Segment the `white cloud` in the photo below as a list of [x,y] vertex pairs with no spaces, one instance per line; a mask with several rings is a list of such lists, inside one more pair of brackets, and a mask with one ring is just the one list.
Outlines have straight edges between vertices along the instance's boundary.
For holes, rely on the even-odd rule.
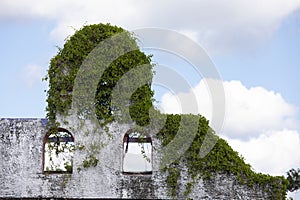
[[25,82],[27,86],[31,88],[32,87],[37,83],[41,83],[43,78],[45,74],[45,68],[41,66],[35,65],[28,65],[23,69],[22,73],[22,77]]
[[297,108],[284,100],[280,93],[276,93],[272,91],[269,91],[261,87],[246,88],[240,81],[231,81],[229,82],[224,82],[225,93],[227,102],[226,103],[226,120],[224,128],[224,132],[229,136],[233,137],[248,136],[250,137],[256,135],[262,131],[275,130],[279,130],[285,128],[290,128],[294,129],[297,128],[296,118]]
[[[229,137],[236,138],[244,138],[244,139],[257,136],[263,131],[274,130],[280,130],[285,128],[294,129],[298,128],[296,117],[297,111],[296,107],[286,102],[280,94],[272,91],[269,91],[261,87],[246,88],[240,81],[224,81],[223,84],[225,92],[226,100],[225,106],[226,114],[224,126],[222,132]],[[199,84],[187,93],[174,94],[168,93],[165,94],[160,101],[160,107],[163,112],[168,113],[191,113],[195,114],[199,113],[203,115],[211,121],[212,119],[212,111],[214,107],[211,102],[212,102],[209,89],[207,87],[207,81],[212,81],[208,79],[202,79]],[[196,97],[197,105],[193,103]]]
[[253,168],[258,172],[267,173],[273,175],[285,175],[287,171],[293,168],[298,168],[300,163],[300,141],[299,132],[292,130],[283,130],[281,131],[271,131],[264,133],[264,132],[256,138],[252,138],[248,141],[244,141],[237,139],[225,138],[232,147],[242,155],[245,159],[247,163],[250,163]]
[[212,106],[208,88],[207,87],[206,81],[208,81],[209,80],[202,79],[198,85],[194,88],[191,88],[189,92],[185,93],[173,94],[175,93],[165,93],[162,97],[160,101],[159,108],[162,112],[167,113],[172,113],[177,114],[182,113],[187,114],[189,113],[196,114],[200,113],[208,119],[211,120],[212,116]]
[[293,193],[289,192],[288,191],[287,197],[291,197],[295,200],[296,200],[300,199],[300,190],[295,191]]
[[226,0],[214,1],[204,0],[198,1],[192,0],[184,1],[176,0],[154,1],[138,1],[134,0],[122,1],[110,0],[112,1],[105,1],[101,0],[97,1],[89,0],[85,1],[75,0],[58,1],[52,0],[44,0],[43,2],[36,0],[21,1],[7,0],[0,1],[0,18],[19,20],[41,18],[55,20],[57,24],[51,35],[56,38],[64,39],[75,30],[69,27],[79,28],[86,22],[90,23],[109,22],[131,30],[136,28],[145,27],[154,27],[167,28],[187,33],[192,33],[192,37],[203,44],[209,52],[226,52],[237,49],[245,49],[264,41],[277,29],[283,19],[295,11],[300,8],[300,0],[267,0],[263,1],[257,0],[250,1],[238,0]]

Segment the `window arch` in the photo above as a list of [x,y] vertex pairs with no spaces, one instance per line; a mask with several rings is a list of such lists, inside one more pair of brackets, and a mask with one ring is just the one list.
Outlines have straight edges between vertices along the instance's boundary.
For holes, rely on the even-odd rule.
[[123,157],[122,162],[123,160],[122,167],[123,173],[128,174],[152,174],[152,142],[151,137],[145,134],[138,131],[130,131],[124,135],[123,142]]
[[44,139],[43,148],[43,172],[46,173],[72,173],[73,169],[73,162],[74,142],[74,138],[71,133],[67,130],[62,128],[58,128],[56,129],[51,129],[46,135]]

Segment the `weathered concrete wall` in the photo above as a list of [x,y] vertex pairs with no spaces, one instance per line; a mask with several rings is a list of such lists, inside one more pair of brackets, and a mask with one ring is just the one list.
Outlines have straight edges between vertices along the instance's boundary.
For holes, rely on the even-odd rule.
[[[108,125],[106,129],[100,129],[92,123],[88,121],[78,121],[78,119],[68,118],[68,123],[64,123],[65,119],[61,119],[62,127],[70,131],[75,139],[75,144],[82,144],[87,145],[100,143],[100,150],[94,154],[100,160],[96,167],[83,168],[82,163],[86,155],[86,151],[76,150],[74,155],[73,164],[73,174],[44,174],[42,169],[43,153],[43,142],[46,132],[46,119],[0,119],[0,197],[29,197],[33,198],[44,197],[94,198],[92,197],[105,198],[153,198],[168,199],[167,188],[165,182],[167,174],[163,173],[159,170],[159,159],[161,156],[159,153],[160,141],[153,136],[153,171],[152,175],[126,175],[122,174],[122,144],[124,134],[134,126],[132,125],[121,125],[115,123]],[[268,199],[268,196],[259,188],[251,188],[237,184],[235,176],[223,175],[217,175],[209,181],[204,181],[200,178],[188,197],[195,199]],[[184,185],[190,181],[186,170],[183,166],[183,171],[181,176],[178,194],[178,198],[185,198],[183,194],[186,189]]]
[[[76,132],[76,127],[78,127],[78,123],[70,121],[69,125],[61,126],[71,131],[75,139],[75,143],[88,145],[90,143],[94,142],[103,144],[100,151],[96,156],[99,160],[97,167],[90,167],[86,169],[82,167],[82,162],[85,158],[85,152],[77,150],[74,155],[73,164],[74,169],[72,174],[43,174],[43,169],[42,165],[43,157],[43,140],[46,134],[46,120],[42,119],[0,119],[0,137],[1,141],[0,146],[1,159],[0,166],[1,171],[0,176],[0,197],[72,197],[76,198],[89,197],[117,198],[124,197],[133,197],[156,198],[155,188],[161,188],[163,182],[159,177],[158,170],[153,170],[153,175],[137,176],[122,175],[122,148],[123,136],[131,127],[128,125],[121,125],[113,124],[109,126],[109,131],[112,135],[108,138],[107,134],[101,134],[99,130],[95,130],[93,125],[85,123],[86,127],[82,127],[81,132]],[[153,165],[158,165],[154,161]],[[166,194],[160,194],[166,197]],[[89,137],[85,136],[89,133]],[[76,170],[81,167],[81,170]]]

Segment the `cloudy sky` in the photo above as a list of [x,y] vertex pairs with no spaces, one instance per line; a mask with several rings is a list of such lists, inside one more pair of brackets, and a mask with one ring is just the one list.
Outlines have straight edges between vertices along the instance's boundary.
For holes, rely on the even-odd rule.
[[[46,0],[42,2],[37,0],[18,1],[12,0],[1,0],[0,5],[0,42],[1,92],[0,117],[45,117],[46,96],[44,92],[47,87],[47,83],[40,80],[45,76],[50,60],[57,52],[57,46],[62,47],[64,40],[78,29],[84,25],[96,23],[109,23],[131,30],[147,27],[154,27],[172,30],[185,35],[203,47],[212,60],[222,79],[226,100],[226,113],[223,129],[217,134],[227,139],[233,148],[240,152],[256,171],[277,175],[283,175],[291,168],[300,167],[300,116],[299,112],[300,104],[299,80],[300,68],[300,0],[220,0],[216,1],[202,0],[193,0],[181,1],[177,0],[151,1],[130,0],[126,1],[92,1],[66,0],[62,1]],[[199,112],[210,118],[211,107],[210,98],[206,86],[207,80],[199,78],[191,83],[190,91],[175,92],[165,91],[157,96],[160,109],[167,113],[176,113],[185,112],[178,103],[179,96],[196,94],[198,103]],[[161,53],[154,54],[154,59],[157,63],[171,66]]]

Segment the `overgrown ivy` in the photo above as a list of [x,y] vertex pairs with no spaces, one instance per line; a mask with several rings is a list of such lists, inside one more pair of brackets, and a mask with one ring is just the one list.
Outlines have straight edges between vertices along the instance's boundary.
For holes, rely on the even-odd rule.
[[[198,130],[193,142],[189,148],[180,159],[175,161],[169,166],[163,169],[169,173],[167,180],[169,191],[173,198],[175,198],[177,194],[178,181],[180,176],[180,167],[178,163],[182,162],[188,167],[188,172],[192,180],[191,182],[186,185],[186,190],[185,194],[186,196],[190,193],[194,183],[197,178],[201,177],[205,180],[209,179],[217,173],[222,173],[230,175],[235,175],[240,184],[245,184],[251,187],[258,185],[265,189],[265,192],[272,195],[271,199],[285,199],[288,182],[283,176],[278,176],[276,177],[260,173],[256,173],[252,170],[250,165],[245,163],[244,159],[235,151],[231,148],[225,140],[218,138],[218,140],[214,147],[207,156],[201,159],[199,152],[207,132],[213,132],[213,130],[209,127],[208,122],[204,117],[200,117]],[[175,137],[182,115],[168,115],[168,117],[164,128],[160,131],[159,135],[162,140],[162,145],[165,146]],[[188,115],[192,118],[197,116],[192,115]]]
[[[185,195],[189,194],[196,179],[200,177],[208,179],[216,173],[224,173],[236,175],[240,183],[250,186],[258,185],[264,187],[267,193],[272,193],[273,199],[284,199],[286,194],[287,180],[283,177],[274,177],[253,172],[250,165],[246,164],[242,158],[229,146],[225,140],[219,138],[217,143],[207,156],[201,158],[199,154],[200,148],[207,132],[209,132],[217,137],[209,126],[207,121],[203,116],[185,115],[167,115],[167,119],[166,123],[157,136],[161,139],[162,146],[166,146],[175,136],[179,128],[182,117],[185,116],[188,124],[189,119],[194,119],[199,116],[199,124],[197,133],[191,145],[181,158],[173,162],[163,169],[168,175],[166,182],[169,188],[169,194],[174,198],[176,197],[178,188],[178,181],[181,175],[180,170],[179,163],[184,163],[188,168],[188,172],[193,181],[187,184]],[[50,126],[59,126],[56,121],[56,115],[67,115],[71,107],[73,86],[77,73],[83,62],[94,48],[100,43],[116,34],[127,32],[123,29],[109,24],[97,24],[83,27],[67,40],[63,48],[59,49],[57,55],[51,59],[47,77],[45,79],[49,81],[49,89],[47,92],[47,116]],[[114,109],[111,102],[111,94],[114,87],[124,74],[137,66],[148,64],[152,75],[151,57],[138,50],[134,50],[125,54],[114,60],[104,72],[98,85],[95,99],[96,113],[98,119],[108,122],[114,121],[113,115]],[[140,126],[144,126],[149,124],[149,110],[152,106],[153,98],[153,92],[151,89],[151,81],[149,81],[137,89],[131,96],[130,114],[132,119]],[[89,155],[83,163],[83,167],[97,166],[98,160],[94,155]],[[128,32],[128,39],[135,42],[135,38]]]
[[[78,72],[82,65],[85,59],[89,58],[90,53],[101,45],[103,41],[108,40],[114,35],[121,34],[123,40],[112,49],[113,51],[109,52],[112,56],[115,54],[121,56],[112,61],[108,67],[106,68],[99,81],[94,101],[96,114],[97,118],[105,124],[114,121],[113,112],[118,111],[118,107],[113,107],[111,100],[111,94],[113,89],[123,75],[138,66],[147,65],[147,70],[151,73],[146,73],[144,84],[138,88],[131,96],[129,110],[131,118],[138,125],[143,126],[149,123],[149,109],[152,105],[152,100],[153,92],[151,88],[152,73],[151,56],[148,56],[139,50],[136,40],[132,34],[119,27],[113,26],[109,24],[97,24],[93,25],[85,26],[68,39],[62,48],[58,48],[58,54],[51,59],[48,73],[44,80],[49,80],[49,89],[47,92],[47,109],[48,127],[49,131],[57,129],[60,125],[57,121],[56,116],[68,116],[71,108],[73,96],[73,89]],[[88,155],[82,164],[84,168],[95,166],[99,163],[92,151],[87,151]],[[91,144],[90,148],[84,149],[92,149],[101,145]],[[81,107],[79,112],[85,113],[87,108]],[[134,84],[134,82],[126,83],[129,89]],[[145,74],[141,70],[135,75]],[[89,90],[89,85],[85,85],[85,89]],[[125,48],[134,49],[127,52]],[[91,74],[98,72],[90,71]]]
[[[109,24],[96,24],[94,25],[85,26],[68,39],[62,48],[60,48],[56,56],[51,59],[49,70],[45,80],[49,80],[49,89],[47,92],[47,116],[50,126],[57,126],[56,121],[56,115],[68,115],[68,111],[70,110],[72,101],[72,93],[75,79],[78,71],[82,64],[82,63],[92,50],[103,41],[118,33],[127,32],[123,29]],[[140,65],[147,64],[150,66],[151,57],[138,50],[134,50],[121,56],[111,63],[109,67],[105,71],[99,81],[95,100],[97,117],[101,120],[112,121],[111,93],[115,85],[124,74],[135,67]],[[130,108],[131,117],[140,125],[144,125],[149,122],[148,111],[152,104],[153,91],[151,89],[151,83],[150,81],[143,86],[137,89],[131,98],[132,104]],[[128,34],[128,40],[135,41],[135,38]]]

